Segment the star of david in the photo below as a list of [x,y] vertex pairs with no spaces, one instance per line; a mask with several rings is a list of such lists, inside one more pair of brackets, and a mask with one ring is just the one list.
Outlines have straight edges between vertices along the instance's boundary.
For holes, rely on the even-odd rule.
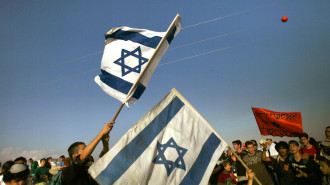
[[[173,138],[172,138],[165,144],[159,144],[161,143],[157,142],[157,148],[158,154],[153,161],[153,163],[158,164],[164,164],[165,167],[167,172],[167,176],[169,176],[171,173],[175,168],[175,167],[178,168],[185,170],[186,170],[185,164],[183,158],[183,157],[187,151],[185,148],[178,146]],[[175,148],[177,152],[178,156],[178,157],[174,162],[172,161],[167,160],[164,154],[166,150],[168,147]]]
[[[124,76],[132,72],[140,73],[142,65],[148,62],[148,59],[143,57],[142,58],[142,54],[140,46],[135,49],[136,50],[130,51],[123,49],[121,51],[121,57],[114,61],[114,63],[121,66],[122,76]],[[132,56],[134,57],[138,60],[138,64],[134,67],[131,67],[125,64],[125,58],[130,57],[128,56]],[[131,62],[132,64],[132,61]]]

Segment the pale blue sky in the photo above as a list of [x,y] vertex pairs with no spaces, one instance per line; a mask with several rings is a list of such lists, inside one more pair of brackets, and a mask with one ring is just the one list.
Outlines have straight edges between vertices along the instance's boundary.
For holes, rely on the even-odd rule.
[[[125,132],[165,96],[172,88],[176,88],[209,122],[229,144],[234,139],[248,140],[253,138],[257,140],[262,139],[250,107],[260,107],[275,111],[302,113],[304,131],[319,140],[324,138],[324,128],[329,125],[330,101],[329,71],[330,45],[330,2],[326,0],[311,1],[307,0],[257,1],[212,0],[208,1],[131,1],[127,0],[117,1],[39,1],[1,0],[0,5],[0,83],[1,87],[0,92],[0,161],[7,160],[9,150],[13,159],[23,152],[27,155],[34,151],[41,151],[39,157],[50,155],[67,155],[67,149],[70,144],[76,141],[90,142],[101,129],[106,122],[112,120],[120,105],[119,101],[105,94],[94,82],[94,77],[100,73],[100,64],[104,47],[104,34],[113,27],[124,26],[149,29],[155,31],[165,31],[177,13],[181,15],[183,28],[174,40],[155,71],[144,94],[130,109],[124,108],[117,119],[115,127],[111,133],[111,146],[115,144]],[[205,39],[211,40],[183,47],[179,47]],[[287,24],[280,21],[282,16],[289,16]],[[219,51],[182,60],[189,57],[212,51]],[[95,158],[100,150],[99,145],[94,154]],[[275,137],[274,140],[291,139]]]

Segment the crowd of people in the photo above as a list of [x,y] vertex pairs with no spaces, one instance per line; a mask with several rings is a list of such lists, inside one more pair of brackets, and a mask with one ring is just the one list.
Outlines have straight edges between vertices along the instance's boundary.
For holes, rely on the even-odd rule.
[[[231,185],[235,184],[240,185],[254,185],[258,184],[267,185],[330,185],[330,126],[325,129],[325,137],[321,142],[317,142],[305,133],[299,136],[299,141],[292,140],[288,142],[282,141],[276,142],[271,139],[264,140],[260,140],[259,143],[255,140],[250,140],[243,143],[239,140],[232,141],[232,148],[228,147],[219,160],[212,173],[209,183],[211,185]],[[31,185],[51,185],[55,184],[72,185],[97,185],[97,183],[88,173],[88,168],[95,161],[91,155],[98,143],[102,140],[103,148],[99,156],[102,157],[109,149],[109,133],[112,129],[114,122],[110,122],[105,124],[104,128],[99,133],[88,145],[82,142],[74,142],[68,149],[69,157],[61,156],[58,163],[56,173],[50,173],[52,158],[42,158],[39,162],[35,161],[31,158],[27,161],[25,157],[19,157],[14,160],[7,161],[1,166],[0,185]]]
[[299,136],[299,142],[295,140],[291,140],[288,142],[282,141],[276,142],[271,139],[261,140],[259,142],[259,146],[256,140],[250,140],[243,143],[239,140],[232,141],[232,150],[231,146],[220,158],[212,173],[209,183],[211,185],[230,185],[234,184],[241,185],[255,185],[259,184],[266,185],[330,185],[330,126],[325,129],[325,137],[321,142],[317,142],[305,132]]
[[[52,185],[56,184],[69,185],[97,185],[97,183],[88,173],[88,167],[95,161],[91,155],[98,143],[102,140],[103,148],[99,156],[102,157],[109,149],[109,140],[110,138],[109,133],[112,129],[114,122],[112,121],[106,124],[99,134],[87,145],[82,142],[76,142],[70,145],[68,149],[69,157],[62,156],[59,158],[59,162],[56,173],[51,173],[52,165],[51,166],[52,159],[51,157],[47,158],[42,158],[39,162],[35,161],[31,158],[27,161],[27,159],[23,157],[19,157],[14,160],[10,160],[1,165],[0,185]],[[30,166],[27,164],[29,160]]]

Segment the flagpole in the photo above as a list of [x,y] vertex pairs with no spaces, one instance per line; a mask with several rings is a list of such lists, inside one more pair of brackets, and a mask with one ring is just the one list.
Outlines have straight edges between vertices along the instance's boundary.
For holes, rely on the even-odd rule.
[[112,121],[115,121],[122,109],[125,103],[122,103],[120,107],[117,112]]
[[[236,159],[238,159],[248,172],[249,169],[245,163],[243,161],[236,153],[228,144],[228,148],[230,149],[231,153],[233,153],[236,157]],[[260,185],[262,185],[260,181],[258,180],[256,176],[254,176],[254,180]]]

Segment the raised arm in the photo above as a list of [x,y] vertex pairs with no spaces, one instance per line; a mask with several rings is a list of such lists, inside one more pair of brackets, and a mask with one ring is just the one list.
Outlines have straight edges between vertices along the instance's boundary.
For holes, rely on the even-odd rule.
[[80,159],[81,161],[85,161],[91,154],[94,150],[97,145],[104,135],[108,135],[110,131],[111,131],[113,127],[114,121],[113,121],[106,123],[104,127],[99,133],[86,147],[83,151],[81,155],[80,154]]

